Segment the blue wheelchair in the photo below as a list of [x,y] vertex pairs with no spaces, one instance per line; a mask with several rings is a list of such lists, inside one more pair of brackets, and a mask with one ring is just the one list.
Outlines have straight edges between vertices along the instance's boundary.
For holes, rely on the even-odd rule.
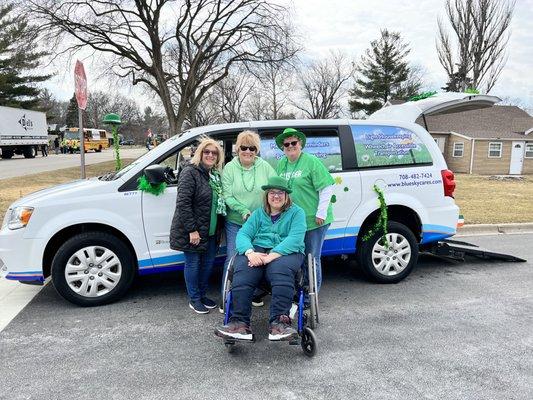
[[[300,344],[305,355],[312,358],[316,353],[317,349],[317,340],[314,330],[319,322],[318,311],[318,298],[315,259],[308,253],[308,282],[305,282],[303,269],[300,269],[296,277],[295,294],[290,313],[291,320],[297,321],[297,327],[298,337],[287,342],[291,345],[296,345]],[[224,324],[228,324],[232,314],[232,282],[233,278],[235,255],[230,261],[224,278],[223,289]],[[232,352],[237,342],[243,342],[244,340],[229,338],[223,338],[226,347],[228,352]],[[268,285],[265,281],[260,287],[267,295],[270,291]],[[309,301],[308,307],[304,307],[304,300],[307,294]],[[255,342],[255,335],[251,341]],[[247,340],[244,342],[251,342]]]

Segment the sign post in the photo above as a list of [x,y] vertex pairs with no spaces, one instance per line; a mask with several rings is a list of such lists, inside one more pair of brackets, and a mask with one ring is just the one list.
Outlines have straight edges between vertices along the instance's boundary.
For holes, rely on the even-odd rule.
[[85,111],[87,104],[87,81],[83,63],[77,59],[74,72],[75,84],[75,93],[78,106],[79,122],[79,141],[80,145],[81,167],[81,179],[86,179],[85,168],[85,158],[84,143],[83,122],[83,118],[82,114],[84,109]]

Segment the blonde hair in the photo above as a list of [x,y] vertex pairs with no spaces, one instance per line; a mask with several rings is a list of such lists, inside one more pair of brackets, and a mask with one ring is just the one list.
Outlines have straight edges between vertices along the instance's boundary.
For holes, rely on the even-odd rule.
[[193,156],[189,162],[195,165],[199,166],[202,160],[203,151],[206,147],[210,145],[216,148],[218,152],[217,163],[216,161],[215,168],[220,171],[221,171],[224,164],[224,152],[222,148],[218,142],[207,136],[203,136],[200,140]]
[[237,137],[236,142],[236,149],[237,153],[239,153],[241,144],[242,145],[249,146],[255,146],[257,150],[256,152],[259,153],[260,149],[260,139],[259,135],[255,132],[250,130],[245,130],[240,133]]
[[[271,207],[269,203],[268,202],[268,192],[272,189],[269,189],[264,192],[263,201],[263,203],[264,209],[269,216],[271,212]],[[282,213],[292,206],[292,200],[289,194],[290,193],[284,192],[286,196],[286,200],[284,204],[281,208],[280,213]]]

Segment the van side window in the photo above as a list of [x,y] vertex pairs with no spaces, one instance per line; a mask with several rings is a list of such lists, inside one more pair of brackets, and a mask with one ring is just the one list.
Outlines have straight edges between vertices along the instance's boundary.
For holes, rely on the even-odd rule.
[[430,153],[426,146],[413,131],[394,126],[358,125],[352,125],[351,129],[354,141],[358,168],[374,168],[392,166],[423,164],[432,164],[432,159]]
[[[306,132],[307,139],[304,151],[307,153],[312,154],[319,158],[330,172],[337,172],[342,171],[342,161],[339,136],[321,135],[313,136]],[[261,157],[271,164],[274,169],[276,169],[278,163],[284,154],[277,146],[273,137],[265,137],[261,134]]]

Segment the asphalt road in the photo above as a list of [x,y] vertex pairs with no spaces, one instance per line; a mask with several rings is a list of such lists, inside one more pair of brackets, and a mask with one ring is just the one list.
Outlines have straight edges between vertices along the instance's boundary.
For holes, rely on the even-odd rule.
[[533,250],[530,245],[533,234],[474,237],[467,239],[495,250],[504,251],[531,260],[525,264],[478,261],[457,264],[428,257],[423,258],[415,272],[406,280],[396,285],[376,285],[349,271],[343,262],[329,260],[325,273],[325,282],[320,295],[321,323],[316,332],[319,339],[319,352],[313,360],[306,358],[299,347],[266,340],[267,309],[257,309],[252,322],[259,340],[254,344],[241,345],[234,354],[228,354],[221,342],[211,331],[222,320],[218,311],[202,316],[193,314],[187,306],[182,274],[172,274],[140,279],[124,301],[100,308],[80,308],[63,301],[50,286],[45,287],[0,335],[0,399],[300,399],[533,399]]
[[[8,178],[55,170],[65,168],[80,166],[80,154],[61,154],[55,155],[53,150],[51,150],[48,157],[42,157],[40,152],[36,158],[32,159],[26,159],[21,156],[17,156],[11,159],[0,159],[0,179]],[[112,149],[107,149],[99,153],[89,152],[85,154],[85,159],[86,165],[114,160],[114,154]],[[121,147],[120,152],[121,158],[137,158],[147,151],[143,148],[127,148]]]

